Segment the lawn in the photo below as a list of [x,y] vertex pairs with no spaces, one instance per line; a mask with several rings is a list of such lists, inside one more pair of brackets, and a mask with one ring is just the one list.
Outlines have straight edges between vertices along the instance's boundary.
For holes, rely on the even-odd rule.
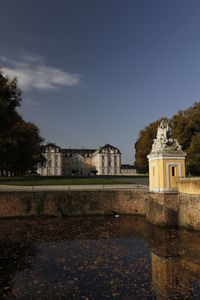
[[53,177],[45,177],[35,176],[33,177],[1,177],[0,180],[0,185],[19,185],[23,186],[42,185],[94,185],[101,184],[99,185],[106,184],[136,184],[138,180],[135,181],[133,177],[129,178],[123,178],[119,177],[113,178],[100,178],[96,177],[88,178],[75,178]]

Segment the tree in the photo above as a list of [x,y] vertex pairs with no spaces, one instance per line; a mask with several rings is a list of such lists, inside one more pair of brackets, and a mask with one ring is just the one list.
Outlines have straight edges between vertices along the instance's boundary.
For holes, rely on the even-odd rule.
[[188,172],[194,175],[200,175],[200,163],[198,160],[198,154],[194,151],[199,152],[199,149],[197,148],[200,131],[200,103],[195,103],[194,105],[183,111],[179,111],[176,115],[173,116],[171,120],[172,128],[172,136],[177,139],[182,147],[183,151],[185,151],[187,155],[186,160],[187,172]]
[[16,113],[16,108],[20,106],[21,98],[21,92],[19,88],[17,86],[17,80],[15,77],[13,80],[9,80],[8,77],[4,77],[1,71],[0,73],[0,164],[1,174],[4,174],[3,173],[7,167],[7,163],[6,158],[8,154],[7,152],[10,147],[14,142],[14,141],[11,135],[11,129],[13,125],[17,120],[19,116],[17,112]]
[[151,151],[153,141],[156,137],[157,129],[162,119],[166,119],[167,118],[163,118],[151,123],[148,127],[147,125],[144,129],[140,131],[138,140],[137,141],[135,144],[135,161],[134,166],[139,172],[143,173],[147,173],[148,171],[148,161],[147,156]]
[[39,134],[39,130],[34,124],[30,122],[26,122],[22,120],[18,122],[13,126],[12,135],[15,136],[15,142],[14,149],[15,153],[14,158],[16,159],[11,161],[11,165],[13,169],[14,172],[18,172],[22,175],[24,175],[27,170],[35,171],[34,170],[35,166],[36,168],[37,163],[42,163],[44,162],[44,158],[41,153],[41,144],[43,141]]
[[[184,151],[188,154],[186,159],[187,163],[187,171],[194,175],[200,175],[200,167],[198,167],[200,164],[197,153],[195,155],[195,151],[199,152],[198,146],[198,142],[200,134],[200,103],[195,103],[194,105],[185,110],[181,110],[176,114],[169,120],[171,127],[172,138],[176,138]],[[148,161],[147,156],[150,152],[153,141],[153,138],[155,138],[158,125],[161,121],[161,119],[152,123],[146,127],[140,132],[139,137],[135,145],[136,154],[135,157],[135,167],[139,169],[139,171],[146,172],[148,169]]]
[[192,140],[191,141],[190,146],[187,152],[187,161],[188,161],[187,165],[187,169],[190,174],[195,175],[199,175],[200,173],[200,134],[193,136]]
[[189,149],[193,136],[199,134],[200,132],[200,103],[196,103],[191,107],[189,108],[184,111],[180,111],[175,115],[173,116],[171,120],[172,130],[172,136],[178,139],[178,140],[184,151],[188,152],[186,151]]
[[33,123],[29,122],[25,122],[19,114],[16,109],[20,106],[21,100],[21,91],[17,85],[17,80],[15,77],[12,81],[6,77],[0,72],[0,166],[1,176],[10,174],[11,175],[24,175],[28,170],[33,170],[37,163],[43,163],[44,159],[41,153],[41,144],[43,140],[40,136],[39,130]]

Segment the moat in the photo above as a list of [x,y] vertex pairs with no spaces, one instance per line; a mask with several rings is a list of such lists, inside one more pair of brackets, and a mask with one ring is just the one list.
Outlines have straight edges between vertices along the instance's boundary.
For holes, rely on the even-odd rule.
[[110,217],[76,218],[43,218],[21,219],[0,219],[0,298],[5,299],[171,299],[200,299],[200,233],[187,231],[183,229],[161,228],[146,222],[145,219],[131,216],[121,216],[117,218]]

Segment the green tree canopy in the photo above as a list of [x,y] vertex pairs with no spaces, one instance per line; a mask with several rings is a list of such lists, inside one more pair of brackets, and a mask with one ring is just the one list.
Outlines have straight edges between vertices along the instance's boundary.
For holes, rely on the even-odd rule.
[[43,140],[40,136],[39,130],[33,123],[24,121],[17,111],[17,107],[19,107],[21,102],[21,91],[17,85],[17,79],[15,78],[11,80],[0,72],[0,167],[1,175],[22,175],[29,171],[34,169],[38,162],[43,162],[43,158],[41,154],[41,144]]

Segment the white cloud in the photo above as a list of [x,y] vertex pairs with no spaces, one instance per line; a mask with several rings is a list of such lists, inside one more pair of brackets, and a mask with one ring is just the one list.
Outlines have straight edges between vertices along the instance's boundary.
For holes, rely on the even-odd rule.
[[5,75],[12,78],[15,76],[17,76],[20,87],[24,90],[29,90],[34,89],[43,90],[54,89],[63,87],[68,86],[75,86],[79,84],[81,80],[81,75],[68,73],[60,69],[49,66],[45,64],[44,58],[36,54],[30,54],[23,52],[19,60],[13,60],[8,58],[4,56],[0,57],[0,60],[2,67],[1,69]]

